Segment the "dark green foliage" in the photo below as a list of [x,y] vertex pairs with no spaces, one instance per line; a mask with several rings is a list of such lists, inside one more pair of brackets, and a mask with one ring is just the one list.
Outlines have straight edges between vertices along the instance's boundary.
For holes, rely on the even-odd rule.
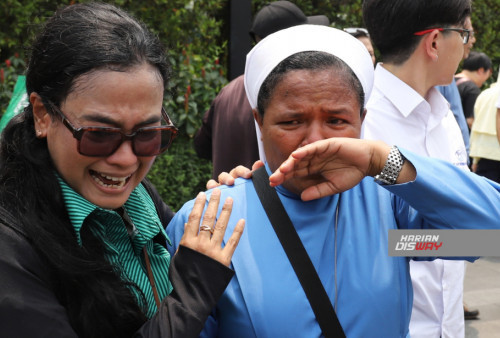
[[181,128],[188,135],[192,137],[200,125],[204,112],[209,107],[211,102],[218,92],[227,82],[223,75],[224,71],[217,57],[212,60],[202,56],[188,52],[190,46],[186,46],[179,55],[170,57],[174,70],[174,75],[170,83],[169,91],[171,96],[167,102],[168,108],[167,110],[177,127]]
[[[192,137],[199,126],[204,112],[209,106],[211,101],[226,82],[226,67],[228,34],[227,29],[229,0],[116,0],[108,1],[124,8],[146,23],[160,38],[168,48],[174,72],[168,91],[170,95],[165,104],[168,112],[181,131],[181,135],[168,152],[158,157],[148,177],[152,180],[167,203],[176,210],[186,201],[195,197],[198,191],[204,190],[205,184],[211,175],[211,163],[197,158],[193,148]],[[87,1],[83,0],[1,0],[0,5],[0,77],[0,116],[7,107],[17,76],[24,73],[26,49],[39,26],[58,7],[66,4]],[[473,49],[484,52],[492,59],[494,66],[494,74],[489,82],[497,77],[500,60],[500,17],[500,0],[473,0],[472,22],[476,32],[477,41]],[[331,20],[331,26],[338,28],[363,26],[362,13],[362,0],[345,0],[333,1],[311,0],[291,0],[308,15],[325,15]],[[269,0],[252,0],[253,15]],[[8,58],[10,66],[5,63]]]
[[496,82],[499,70],[500,60],[500,19],[498,15],[500,12],[500,0],[474,0],[471,20],[475,31],[476,42],[472,50],[483,52],[491,58],[493,65],[493,74],[487,82],[483,85],[483,89],[487,88],[492,82]]
[[13,93],[14,87],[16,83],[18,75],[23,75],[26,65],[24,59],[20,58],[16,52],[15,54],[4,61],[0,64],[0,104],[2,105],[0,111],[0,118],[6,110]]
[[36,31],[40,24],[44,22],[46,18],[52,15],[56,8],[70,2],[62,0],[57,1],[45,0],[25,0],[21,1],[15,0],[2,0],[0,3],[0,15],[2,19],[0,21],[0,57],[2,61],[17,53],[24,57],[24,47],[28,45],[33,35]]
[[185,134],[174,141],[172,147],[165,153],[157,157],[148,177],[156,187],[166,203],[176,212],[186,201],[195,198],[199,191],[205,191],[206,182],[210,179],[212,170],[211,163],[206,160],[197,158],[191,141]]

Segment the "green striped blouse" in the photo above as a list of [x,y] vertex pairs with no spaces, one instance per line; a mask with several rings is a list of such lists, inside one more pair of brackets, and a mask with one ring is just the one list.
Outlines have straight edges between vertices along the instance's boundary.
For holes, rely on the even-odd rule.
[[[59,177],[59,181],[68,213],[72,224],[75,230],[78,243],[82,246],[80,231],[83,225],[88,226],[93,233],[102,240],[106,247],[106,258],[121,271],[122,280],[134,282],[143,293],[147,303],[147,317],[153,316],[157,309],[152,289],[147,274],[142,248],[146,246],[159,295],[160,301],[172,291],[172,286],[168,278],[168,273],[170,262],[170,254],[161,244],[153,243],[152,239],[159,233],[170,243],[157,214],[153,201],[144,187],[140,185],[133,190],[124,207],[134,226],[132,235],[130,235],[121,216],[115,211],[98,207],[81,196],[70,187]],[[142,297],[136,288],[130,287],[137,297],[139,304],[143,304]]]

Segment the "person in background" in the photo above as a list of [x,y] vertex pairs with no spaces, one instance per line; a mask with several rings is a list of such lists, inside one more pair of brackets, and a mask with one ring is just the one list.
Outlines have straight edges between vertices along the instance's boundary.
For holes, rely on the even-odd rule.
[[[228,172],[239,165],[251,167],[253,163],[259,159],[259,149],[257,144],[255,124],[249,103],[246,97],[243,82],[243,74],[226,85],[212,102],[210,108],[205,112],[202,123],[194,138],[194,147],[199,157],[211,160],[213,165],[212,178],[216,179],[221,172]],[[268,35],[282,29],[303,24],[329,25],[329,19],[323,15],[311,16],[307,17],[296,5],[289,1],[274,1],[262,7],[255,16],[249,33],[256,44]]]
[[[301,257],[309,258],[324,290],[331,310],[335,312],[342,329],[347,337],[407,337],[412,301],[412,289],[408,265],[409,257],[392,257],[388,255],[387,233],[389,229],[500,228],[500,185],[460,169],[446,162],[415,155],[408,151],[387,145],[383,142],[359,139],[366,104],[373,84],[373,64],[365,47],[344,31],[328,27],[309,25],[300,25],[271,34],[255,46],[247,56],[245,72],[245,87],[254,115],[262,132],[262,142],[266,155],[266,166],[252,176],[259,176],[264,187],[271,182],[271,192],[278,200],[277,205],[262,202],[256,191],[256,180],[236,179],[233,186],[220,187],[221,197],[232,196],[234,203],[232,218],[245,217],[247,225],[231,263],[236,274],[207,321],[201,337],[311,337],[330,336],[322,330],[282,245],[290,242],[278,237],[264,208],[282,205],[291,222],[289,234],[296,232],[306,251]],[[167,228],[175,251],[184,230],[184,224],[193,205],[191,200],[181,208]],[[394,176],[386,176],[390,167],[394,169]],[[335,319],[333,315],[325,319],[334,325]]]
[[460,95],[465,117],[470,131],[470,129],[474,120],[474,105],[477,98],[481,91],[481,87],[492,74],[492,63],[490,58],[486,54],[478,52],[472,51],[464,61],[461,72],[455,75],[456,82]]
[[[468,172],[468,159],[461,131],[446,101],[434,86],[450,84],[464,53],[464,47],[468,42],[471,32],[465,28],[465,23],[471,12],[470,0],[365,0],[363,4],[363,19],[374,45],[380,53],[383,63],[378,63],[375,70],[374,90],[367,105],[367,113],[363,125],[363,138],[383,141],[390,144],[396,144],[420,155],[445,160]],[[414,298],[410,324],[410,334],[412,338],[425,337],[464,337],[463,282],[465,267],[464,261],[455,261],[438,259],[431,262],[410,261],[410,269],[414,293]]]
[[0,158],[0,325],[4,337],[197,337],[212,308],[232,277],[234,272],[228,267],[243,228],[243,221],[239,221],[229,243],[220,248],[231,207],[231,200],[226,201],[214,228],[215,211],[218,204],[217,192],[213,195],[202,221],[205,197],[202,192],[186,226],[186,233],[175,256],[167,251],[165,227],[174,214],[145,178],[156,157],[170,146],[177,132],[163,107],[164,94],[171,72],[164,49],[155,35],[141,23],[119,8],[102,2],[70,5],[59,10],[48,20],[32,45],[26,76],[26,86],[29,104],[23,111],[11,119],[1,135]]
[[[450,103],[450,108],[460,128],[466,149],[468,159],[467,160],[468,164],[470,164],[469,158],[470,146],[470,135],[469,128],[466,121],[459,92],[454,77],[451,84],[444,86],[435,86],[438,90],[446,99]],[[470,16],[465,19],[464,27],[470,31],[469,41],[464,46],[463,59],[467,58],[476,40],[476,39]],[[471,318],[476,318],[480,313],[476,310],[470,310],[464,306],[464,316]]]
[[[452,81],[449,85],[443,86],[436,86],[436,88],[445,98],[449,102],[451,110],[460,128],[467,154],[467,162],[470,168],[471,164],[469,155],[470,153],[470,132],[469,127],[465,118],[462,102],[455,78]],[[463,59],[466,59],[469,55],[473,46],[476,41],[476,39],[470,16],[465,19],[464,27],[470,31],[469,41],[464,46]],[[470,309],[464,302],[464,319],[477,319],[479,315],[479,310],[475,309]]]
[[479,175],[483,176],[500,183],[500,143],[498,140],[497,127],[497,102],[500,97],[500,70],[499,72],[497,82],[493,83],[489,88],[480,93],[476,100],[474,108],[474,120],[471,131],[471,156],[473,159],[473,170]]
[[347,27],[349,28],[344,28],[344,32],[345,31],[353,36],[359,40],[364,44],[370,55],[372,60],[373,64],[376,65],[376,59],[372,43],[368,32],[366,28],[354,27]]
[[[497,109],[496,127],[497,136],[499,144],[500,144],[500,97],[499,95],[498,100],[496,105]],[[500,76],[499,74],[499,78],[497,82],[500,82]]]

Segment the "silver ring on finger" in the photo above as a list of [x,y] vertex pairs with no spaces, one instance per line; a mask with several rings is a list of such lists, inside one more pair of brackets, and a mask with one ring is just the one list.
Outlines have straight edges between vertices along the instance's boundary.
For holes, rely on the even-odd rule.
[[212,235],[214,231],[213,228],[207,225],[201,225],[199,229],[199,231],[209,231]]

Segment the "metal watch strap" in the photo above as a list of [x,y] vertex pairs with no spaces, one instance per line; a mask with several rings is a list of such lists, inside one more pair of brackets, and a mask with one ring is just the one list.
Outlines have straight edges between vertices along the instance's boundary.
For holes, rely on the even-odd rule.
[[374,179],[379,182],[383,184],[390,185],[395,184],[400,172],[402,169],[404,163],[404,159],[396,146],[392,146],[389,154],[381,173],[375,176]]

